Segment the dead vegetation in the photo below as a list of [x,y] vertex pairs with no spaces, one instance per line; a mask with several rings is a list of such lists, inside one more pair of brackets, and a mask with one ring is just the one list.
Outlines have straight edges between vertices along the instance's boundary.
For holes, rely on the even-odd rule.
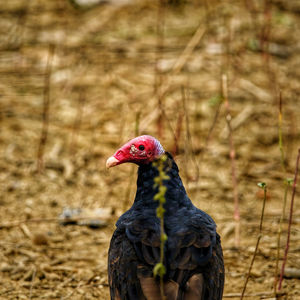
[[[195,2],[171,1],[162,8],[153,1],[138,1],[125,6],[102,5],[89,9],[76,9],[66,0],[39,1],[11,0],[0,7],[0,221],[0,299],[109,299],[106,270],[107,250],[116,219],[131,203],[135,190],[135,167],[123,166],[108,173],[105,169],[106,158],[123,142],[139,133],[157,135],[165,148],[178,154],[176,158],[187,190],[196,205],[214,217],[222,237],[226,267],[225,299],[240,299],[259,232],[260,216],[264,195],[257,182],[266,182],[268,187],[262,236],[243,299],[274,299],[274,272],[276,264],[279,221],[281,217],[286,178],[293,178],[300,139],[300,106],[299,1],[211,1]],[[299,188],[296,192],[285,277],[277,297],[284,299],[300,299],[299,263],[300,215]],[[99,208],[108,208],[111,215],[105,228],[91,229],[89,225],[90,215],[83,217],[87,224],[62,226],[59,217],[65,208],[78,208],[92,212]],[[239,205],[240,246],[236,248],[233,191],[230,155],[230,135],[234,141],[236,181]],[[291,192],[289,188],[285,215],[283,219],[279,253],[279,270],[286,245]],[[283,169],[278,137],[279,93],[282,97],[282,132],[285,170]],[[227,79],[231,130],[227,128],[228,114],[223,99],[222,82],[225,74]]]

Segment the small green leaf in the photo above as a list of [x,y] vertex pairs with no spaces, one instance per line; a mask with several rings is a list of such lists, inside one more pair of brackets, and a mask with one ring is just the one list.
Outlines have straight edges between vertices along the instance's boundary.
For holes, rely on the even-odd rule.
[[165,266],[161,263],[157,263],[154,268],[153,271],[154,277],[158,275],[161,277],[166,273],[166,271]]
[[215,96],[214,96],[210,98],[208,103],[209,103],[210,106],[214,106],[218,104],[222,101],[222,99],[221,95],[217,95]]
[[165,194],[167,190],[166,186],[162,185],[161,185],[159,189],[159,193],[163,195],[165,195]]
[[154,197],[154,201],[160,201],[163,196],[159,191]]
[[260,188],[265,189],[267,185],[265,184],[267,183],[261,182],[257,184]]
[[285,181],[286,184],[289,185],[293,184],[294,180],[293,178],[286,178]]
[[259,49],[259,41],[256,39],[250,39],[248,42],[248,48],[253,51],[258,51]]
[[156,209],[156,213],[157,217],[162,218],[163,218],[163,213],[164,215],[165,209],[161,206],[160,206]]
[[165,154],[161,156],[161,161],[164,162],[167,160],[167,156]]

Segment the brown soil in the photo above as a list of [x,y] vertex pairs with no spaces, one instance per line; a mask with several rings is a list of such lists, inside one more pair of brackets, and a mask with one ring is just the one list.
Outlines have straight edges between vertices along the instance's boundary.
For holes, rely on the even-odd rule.
[[[153,1],[143,1],[127,6],[102,5],[89,9],[76,9],[66,0],[37,1],[11,0],[1,5],[0,12],[0,131],[0,299],[109,299],[107,276],[107,252],[115,221],[131,204],[135,192],[136,166],[123,165],[106,172],[105,161],[121,144],[139,133],[157,136],[167,150],[175,150],[174,133],[177,138],[178,153],[176,157],[185,186],[195,205],[209,213],[215,220],[222,238],[226,268],[225,298],[238,299],[243,287],[258,236],[263,193],[256,183],[266,181],[268,188],[263,233],[246,291],[247,299],[275,299],[272,295],[276,260],[278,226],[283,204],[284,178],[293,177],[300,140],[300,42],[299,1],[205,1],[206,5],[176,2],[159,11]],[[220,100],[221,73],[228,75],[228,88],[236,161],[241,217],[240,247],[236,249],[234,240],[233,197],[226,108]],[[58,223],[58,217],[65,207],[86,209],[113,208],[114,213],[105,228],[97,229],[77,225],[63,226]],[[300,213],[298,188],[296,195],[287,267],[300,269]],[[300,281],[296,278],[284,278],[282,299],[300,299]],[[282,91],[283,131],[286,172],[283,170],[278,142],[279,89]],[[291,188],[288,195],[280,248],[280,267],[287,238],[287,221],[291,197]],[[41,148],[41,165],[37,161],[39,145],[43,128],[46,119],[47,138]],[[45,105],[49,89],[49,111],[43,119]],[[50,55],[51,62],[47,72],[47,61]],[[47,82],[47,73],[50,77],[50,86]]]

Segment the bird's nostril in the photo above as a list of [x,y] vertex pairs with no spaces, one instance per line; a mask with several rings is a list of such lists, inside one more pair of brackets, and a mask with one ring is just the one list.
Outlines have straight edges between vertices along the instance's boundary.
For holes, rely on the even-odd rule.
[[122,151],[120,149],[116,154],[116,156],[118,156],[122,154]]

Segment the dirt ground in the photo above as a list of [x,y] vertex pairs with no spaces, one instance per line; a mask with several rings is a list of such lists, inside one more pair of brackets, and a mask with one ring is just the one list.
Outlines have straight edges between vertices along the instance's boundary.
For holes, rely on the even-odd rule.
[[[284,178],[294,178],[297,153],[300,146],[300,1],[267,0],[263,1],[171,1],[163,7],[155,1],[137,1],[127,5],[99,5],[93,8],[76,7],[66,0],[11,0],[2,3],[0,9],[0,276],[0,299],[109,299],[107,275],[107,251],[116,220],[133,203],[137,166],[123,165],[106,172],[105,161],[122,144],[138,133],[157,136],[166,150],[178,152],[176,157],[186,189],[195,205],[209,213],[216,221],[223,245],[226,273],[224,299],[239,299],[258,237],[263,194],[257,183],[266,181],[268,190],[262,236],[245,295],[245,299],[276,299],[273,293],[277,248],[277,237],[285,189]],[[300,213],[299,188],[296,192],[289,252],[286,267],[298,270],[298,275],[286,275],[280,293],[281,299],[300,299]],[[225,118],[231,118],[232,136],[236,154],[236,173],[241,216],[240,246],[235,248],[233,210],[232,167],[229,154],[230,135]],[[59,217],[65,209],[80,209],[94,213],[100,208],[107,208],[101,213],[106,225],[95,229],[89,227],[89,218],[78,224],[62,226]],[[280,246],[280,268],[286,243],[291,191],[289,187]],[[278,139],[279,90],[282,96],[282,132],[286,171],[282,165]],[[228,91],[231,117],[227,113],[221,93],[221,82]]]

